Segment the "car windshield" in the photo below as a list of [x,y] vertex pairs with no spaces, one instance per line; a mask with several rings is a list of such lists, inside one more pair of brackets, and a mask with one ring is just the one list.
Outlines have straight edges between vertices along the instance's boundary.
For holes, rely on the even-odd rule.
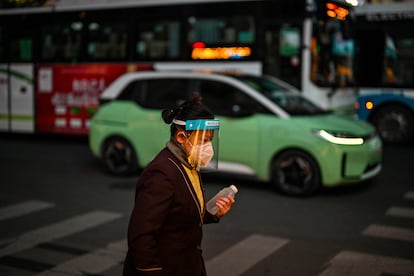
[[261,77],[251,76],[239,76],[237,78],[269,99],[280,107],[289,114],[293,116],[298,115],[314,115],[326,113],[327,112],[308,100],[301,95],[288,85],[281,82],[280,83],[275,80],[270,79]]

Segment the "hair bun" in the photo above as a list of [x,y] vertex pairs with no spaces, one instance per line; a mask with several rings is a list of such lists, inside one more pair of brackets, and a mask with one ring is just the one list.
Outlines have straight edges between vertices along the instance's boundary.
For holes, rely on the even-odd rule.
[[173,109],[169,108],[171,109],[164,109],[162,112],[162,117],[165,123],[170,124],[171,124],[174,119],[176,116],[178,112],[178,110],[177,109]]
[[178,107],[166,109],[162,111],[161,115],[165,123],[170,124],[172,123],[174,119],[182,120],[182,121],[202,119],[214,119],[214,115],[207,107],[202,104],[202,99],[199,93],[195,91],[193,97],[184,102]]

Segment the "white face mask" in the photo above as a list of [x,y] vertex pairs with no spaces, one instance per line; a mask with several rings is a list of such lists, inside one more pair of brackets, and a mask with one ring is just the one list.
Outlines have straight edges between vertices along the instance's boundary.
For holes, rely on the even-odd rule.
[[197,145],[193,146],[190,141],[190,144],[192,147],[189,158],[195,162],[198,166],[203,167],[207,166],[213,157],[214,156],[214,152],[213,147],[211,142],[203,143],[205,144]]

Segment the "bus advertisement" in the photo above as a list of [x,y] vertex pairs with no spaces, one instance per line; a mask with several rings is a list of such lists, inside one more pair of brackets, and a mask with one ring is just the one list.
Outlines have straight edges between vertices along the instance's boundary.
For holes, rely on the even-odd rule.
[[353,49],[347,49],[352,33],[353,7],[344,0],[294,0],[288,1],[266,0],[144,0],[136,1],[124,0],[114,1],[98,0],[88,1],[66,0],[54,1],[35,0],[31,1],[8,1],[0,4],[0,132],[11,132],[70,134],[88,135],[88,123],[98,106],[99,95],[114,79],[127,72],[141,70],[184,70],[199,69],[236,71],[259,75],[268,74],[284,80],[300,89],[305,96],[325,109],[352,110],[356,98],[353,69],[354,61]]
[[[60,64],[38,64],[33,70],[32,65],[23,65],[1,71],[6,72],[11,76],[9,83],[3,80],[0,84],[0,91],[13,91],[11,99],[8,101],[5,93],[2,93],[0,109],[0,130],[10,129],[11,132],[29,132],[52,133],[83,135],[88,133],[89,121],[97,109],[99,104],[98,100],[101,93],[108,85],[120,75],[127,72],[140,70],[145,68],[144,66],[120,64],[83,64],[69,66]],[[7,103],[11,104],[9,113],[7,114]]]
[[114,80],[120,75],[127,72],[136,71],[139,69],[139,65],[113,64],[84,64],[70,66],[57,64],[43,64],[35,67],[36,91],[37,91],[35,105],[38,110],[36,118],[36,128],[38,132],[49,133],[88,134],[89,122],[99,105],[99,96],[104,89]]

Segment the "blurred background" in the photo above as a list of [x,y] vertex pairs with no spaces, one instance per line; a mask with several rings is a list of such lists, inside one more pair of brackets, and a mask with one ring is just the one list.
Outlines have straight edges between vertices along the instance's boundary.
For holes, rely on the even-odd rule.
[[[228,217],[218,225],[206,226],[204,246],[209,275],[405,275],[414,275],[413,189],[411,180],[414,133],[414,1],[302,0],[279,1],[275,0],[174,0],[98,0],[94,1],[58,0],[1,0],[0,5],[0,275],[120,275],[125,251],[126,229],[138,174],[120,177],[107,173],[89,150],[89,132],[92,120],[103,103],[101,95],[119,77],[129,72],[196,70],[206,72],[218,71],[258,76],[269,75],[287,82],[299,91],[301,95],[324,110],[370,123],[382,141],[382,171],[375,178],[345,187],[325,188],[311,197],[291,197],[278,192],[267,183],[236,175],[205,175],[206,196],[210,196],[231,183],[238,185],[237,205]],[[342,138],[351,138],[341,132]]]

